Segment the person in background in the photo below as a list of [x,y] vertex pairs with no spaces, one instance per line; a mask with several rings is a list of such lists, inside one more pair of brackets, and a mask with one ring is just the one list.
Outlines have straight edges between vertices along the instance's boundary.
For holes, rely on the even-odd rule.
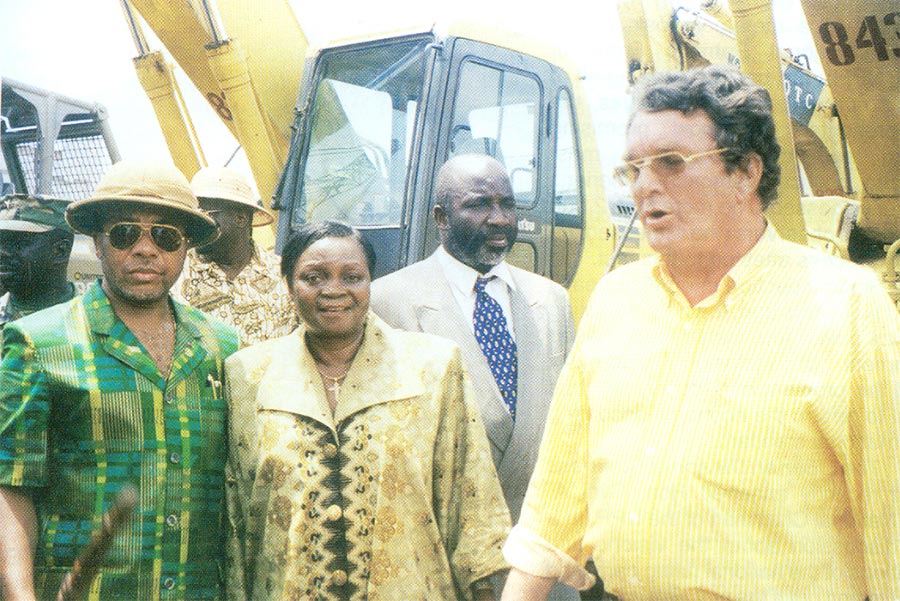
[[4,324],[34,312],[69,300],[76,295],[76,288],[67,278],[67,268],[74,240],[73,232],[65,220],[65,209],[70,201],[34,195],[14,194],[0,199],[0,284],[7,292],[0,297],[0,330]]
[[120,490],[130,484],[136,488],[138,502],[134,517],[112,542],[90,594],[105,601],[222,600],[224,480],[226,406],[221,394],[224,359],[238,348],[237,332],[195,309],[172,300],[169,290],[179,276],[188,246],[202,244],[216,235],[216,222],[201,211],[185,177],[171,164],[122,161],[112,166],[99,183],[92,197],[69,204],[65,217],[74,230],[92,236],[104,275],[81,296],[5,325],[0,379],[0,586],[5,601],[55,600],[58,588]]
[[376,259],[371,244],[350,226],[335,222],[307,223],[283,247],[282,269],[302,324],[293,334],[243,349],[226,361],[226,394],[229,405],[229,502],[230,534],[229,593],[234,600],[318,599],[329,600],[494,599],[488,577],[507,568],[500,551],[510,523],[475,400],[455,344],[435,336],[394,330],[369,311],[370,277]]
[[[492,455],[512,518],[516,521],[534,465],[555,383],[574,338],[573,317],[566,290],[550,280],[508,264],[505,259],[517,237],[516,205],[510,181],[504,166],[488,155],[466,154],[452,158],[440,168],[436,181],[434,214],[442,245],[428,258],[373,282],[372,309],[390,325],[406,330],[427,332],[451,339],[460,347],[466,368],[473,381],[480,410],[491,445]],[[554,592],[553,599],[578,599],[577,591],[560,585]]]
[[278,276],[279,256],[255,243],[252,234],[253,228],[269,225],[273,220],[272,214],[260,206],[247,179],[232,169],[224,167],[206,167],[197,172],[190,183],[202,209],[215,219],[219,227],[220,235],[209,243],[189,251],[181,279],[173,292],[187,303],[236,327],[240,333],[243,346],[289,333],[297,326],[286,285]]
[[625,162],[615,174],[629,186],[648,241],[656,256],[618,268],[600,280],[581,321],[574,347],[558,384],[538,462],[521,517],[503,550],[513,566],[502,599],[540,599],[557,579],[582,587],[591,581],[581,567],[591,555],[608,591],[622,599],[717,599],[900,599],[900,349],[900,317],[876,275],[867,269],[781,239],[764,214],[777,193],[779,152],[769,94],[735,69],[717,66],[686,72],[647,76],[636,89],[626,137]]

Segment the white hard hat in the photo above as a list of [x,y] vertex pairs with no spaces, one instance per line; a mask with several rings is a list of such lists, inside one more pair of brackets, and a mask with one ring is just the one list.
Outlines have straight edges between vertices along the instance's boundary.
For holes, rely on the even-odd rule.
[[191,188],[195,196],[199,199],[218,199],[228,201],[254,209],[253,227],[267,225],[274,221],[274,215],[260,205],[252,190],[250,183],[240,173],[227,167],[209,166],[202,169],[195,174],[191,181]]

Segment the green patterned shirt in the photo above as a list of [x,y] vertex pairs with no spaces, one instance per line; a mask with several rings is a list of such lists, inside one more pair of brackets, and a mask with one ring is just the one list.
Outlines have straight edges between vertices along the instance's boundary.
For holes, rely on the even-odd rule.
[[160,373],[148,353],[113,311],[100,285],[94,283],[83,296],[8,324],[4,330],[3,357],[0,367],[0,485],[22,487],[32,496],[38,514],[39,538],[34,561],[37,599],[54,599],[61,581],[124,483],[136,485],[139,499],[135,517],[114,540],[88,598],[92,600],[221,599],[222,522],[225,450],[225,405],[221,395],[223,360],[238,348],[237,332],[192,308],[173,301],[177,321],[174,359],[167,379]]

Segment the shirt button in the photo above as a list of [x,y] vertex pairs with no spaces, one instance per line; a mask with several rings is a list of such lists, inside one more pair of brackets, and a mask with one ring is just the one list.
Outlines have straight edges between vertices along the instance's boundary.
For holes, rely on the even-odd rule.
[[347,583],[347,575],[345,571],[341,570],[335,570],[331,575],[331,579],[333,584],[337,586],[342,586]]
[[337,446],[331,443],[329,443],[324,446],[323,451],[324,456],[329,459],[334,458],[337,454]]
[[181,459],[181,458],[180,454],[176,453],[171,453],[170,458],[171,463],[176,464],[180,463]]
[[165,590],[170,590],[174,589],[175,585],[176,584],[174,579],[170,577],[168,577],[163,581],[162,586]]
[[330,506],[326,510],[326,516],[329,521],[336,521],[341,518],[343,513],[341,507],[335,504]]
[[174,396],[167,394],[164,398],[166,404],[172,404],[174,401]]
[[167,525],[174,528],[177,524],[178,523],[178,519],[176,515],[172,514],[168,516],[167,515],[166,521]]

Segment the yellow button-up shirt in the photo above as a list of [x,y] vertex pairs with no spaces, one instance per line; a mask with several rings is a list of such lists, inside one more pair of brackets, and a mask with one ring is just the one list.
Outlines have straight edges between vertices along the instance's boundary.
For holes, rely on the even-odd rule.
[[896,311],[872,272],[779,239],[770,226],[757,244],[723,279],[716,293],[692,308],[655,258],[618,269],[599,283],[580,325],[572,353],[558,384],[539,458],[520,521],[505,546],[506,559],[524,571],[586,587],[590,579],[581,567],[591,555],[608,590],[623,599],[900,599],[900,325]]

